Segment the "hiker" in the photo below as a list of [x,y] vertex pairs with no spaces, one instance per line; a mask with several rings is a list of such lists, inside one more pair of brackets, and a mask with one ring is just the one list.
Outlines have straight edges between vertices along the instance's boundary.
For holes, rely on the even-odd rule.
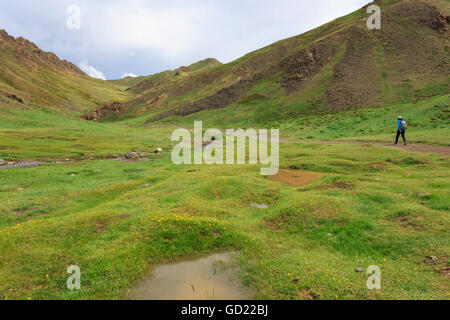
[[399,116],[398,119],[398,124],[397,122],[398,129],[396,137],[395,146],[396,144],[397,146],[400,135],[402,136],[404,143],[404,145],[407,145],[406,136],[405,138],[406,129],[407,125],[402,116]]

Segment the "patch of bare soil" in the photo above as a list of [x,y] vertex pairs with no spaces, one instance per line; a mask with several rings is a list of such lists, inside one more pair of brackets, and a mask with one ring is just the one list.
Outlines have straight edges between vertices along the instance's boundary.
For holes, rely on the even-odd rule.
[[166,93],[163,93],[163,94],[156,97],[149,102],[145,108],[144,112],[145,111],[147,111],[147,112],[159,107],[160,106],[166,103],[169,97]]
[[448,267],[445,267],[439,270],[440,274],[441,272],[442,274],[447,276],[450,277],[450,267],[446,266]]
[[426,266],[426,267],[431,268],[444,275],[445,276],[449,277],[450,275],[450,267],[448,263],[448,259],[446,256],[442,256],[438,257],[432,256],[434,257],[427,257],[425,261],[424,262]]
[[97,223],[96,225],[97,229],[96,227],[96,232],[99,233],[99,234],[104,232],[105,230],[105,228],[103,224],[99,223]]
[[289,93],[300,89],[303,82],[308,81],[311,75],[319,71],[326,62],[330,61],[337,50],[337,43],[331,39],[327,39],[311,46],[301,50],[294,54],[286,58],[280,62],[279,66],[286,76],[281,81],[281,86]]
[[324,176],[324,174],[315,172],[300,170],[280,170],[277,175],[271,176],[271,180],[279,182],[283,182],[295,187],[305,186],[308,185]]
[[214,94],[199,100],[193,103],[185,104],[179,107],[175,110],[175,114],[179,116],[184,116],[204,110],[211,110],[224,108],[238,99],[241,99],[246,96],[248,91],[254,84],[262,79],[262,74],[256,74],[253,78],[247,79],[243,79],[227,87],[221,89]]
[[299,300],[317,300],[318,298],[318,296],[312,292],[308,290],[300,290],[302,291],[298,291],[297,295]]
[[22,104],[24,103],[22,99],[15,95],[4,91],[0,90],[0,94],[3,95],[9,99],[10,99]]
[[351,189],[353,188],[353,184],[351,182],[347,181],[336,181],[330,185],[330,188],[333,189]]
[[393,220],[396,224],[402,228],[411,228],[415,231],[420,232],[425,230],[425,228],[423,224],[423,218],[419,217],[398,216],[393,219]]
[[125,111],[125,109],[124,104],[123,104],[119,102],[113,102],[113,103],[102,106],[91,111],[85,115],[82,116],[83,119],[90,121],[95,121],[95,122],[105,118],[113,114],[119,114]]

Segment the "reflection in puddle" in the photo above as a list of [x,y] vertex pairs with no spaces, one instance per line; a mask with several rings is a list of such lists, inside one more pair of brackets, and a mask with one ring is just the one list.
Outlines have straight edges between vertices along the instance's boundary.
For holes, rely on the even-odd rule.
[[138,300],[246,300],[251,299],[251,295],[248,289],[245,289],[240,282],[233,275],[236,269],[231,268],[230,264],[231,258],[231,254],[215,254],[208,257],[192,261],[188,261],[175,264],[162,265],[155,267],[150,278],[144,281],[136,288],[131,291],[131,299]]

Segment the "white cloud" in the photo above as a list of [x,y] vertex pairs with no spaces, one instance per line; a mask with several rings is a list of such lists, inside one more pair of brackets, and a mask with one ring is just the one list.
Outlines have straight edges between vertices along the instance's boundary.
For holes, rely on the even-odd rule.
[[189,44],[189,42],[196,31],[193,25],[193,17],[190,13],[188,8],[155,8],[143,6],[130,6],[129,4],[121,3],[115,6],[111,4],[103,23],[105,33],[108,37],[109,43],[116,43],[126,47],[137,48],[152,48],[161,51],[165,54],[174,54],[182,52]]
[[106,78],[104,74],[100,71],[89,65],[87,59],[85,59],[85,60],[79,63],[81,70],[90,76],[96,78],[104,80],[106,80]]
[[[66,27],[68,0],[14,1],[0,0],[0,26],[16,36],[21,35],[35,42],[44,50],[53,51],[62,58],[72,61],[81,61],[85,58],[102,70],[108,78],[118,78],[127,70],[133,70],[141,74],[148,74],[176,68],[211,56],[223,62],[229,62],[255,50],[282,39],[302,33],[338,17],[351,12],[367,4],[371,0],[279,0],[275,2],[270,0],[189,0],[111,0],[106,3],[104,0],[76,0],[82,11],[82,29],[69,31]],[[85,63],[91,75],[101,77],[102,72],[93,70]]]
[[133,77],[138,77],[137,75],[131,72],[132,73],[124,73],[122,76],[122,78],[131,77],[135,78]]

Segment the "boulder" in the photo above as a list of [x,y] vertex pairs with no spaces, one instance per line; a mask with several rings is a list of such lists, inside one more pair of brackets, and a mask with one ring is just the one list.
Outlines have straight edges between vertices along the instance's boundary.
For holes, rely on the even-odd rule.
[[435,256],[431,256],[426,258],[428,259],[424,262],[427,263],[433,263],[439,261],[439,259]]
[[161,153],[163,153],[163,149],[162,148],[158,148],[154,150],[155,155],[156,154]]
[[0,159],[0,165],[4,165],[8,163],[3,159]]
[[129,152],[125,154],[125,158],[129,160],[137,160],[139,159],[139,155],[135,152]]

